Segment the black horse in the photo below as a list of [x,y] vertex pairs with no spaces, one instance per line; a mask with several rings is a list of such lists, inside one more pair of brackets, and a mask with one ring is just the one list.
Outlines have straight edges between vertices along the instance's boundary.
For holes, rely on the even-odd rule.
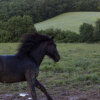
[[46,90],[39,82],[36,78],[37,78],[39,71],[39,67],[45,55],[49,56],[51,58],[56,62],[58,62],[60,59],[60,57],[56,48],[56,45],[53,39],[54,38],[47,37],[49,36],[41,35],[36,33],[34,34],[29,34],[25,36],[22,42],[17,54],[15,55],[0,56],[0,82],[7,83],[12,83],[16,82],[27,81],[31,90],[32,94],[32,96],[33,100],[37,100],[37,96],[36,94],[35,87],[39,88],[47,97],[48,100],[53,100],[47,92]]

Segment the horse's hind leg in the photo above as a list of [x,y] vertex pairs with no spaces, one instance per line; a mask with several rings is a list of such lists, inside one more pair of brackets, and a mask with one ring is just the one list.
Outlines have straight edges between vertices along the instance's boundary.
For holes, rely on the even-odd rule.
[[36,78],[35,85],[38,89],[39,89],[46,95],[48,100],[53,100],[50,96],[46,90],[43,85],[42,86]]
[[36,79],[34,73],[30,72],[32,71],[27,71],[25,75],[27,81],[31,90],[31,92],[33,100],[37,100],[37,97],[35,87],[35,81]]

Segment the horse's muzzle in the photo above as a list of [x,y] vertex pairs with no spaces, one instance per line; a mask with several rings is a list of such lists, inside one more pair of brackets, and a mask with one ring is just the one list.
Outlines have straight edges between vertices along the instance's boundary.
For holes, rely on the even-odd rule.
[[60,60],[60,56],[59,55],[55,57],[55,62],[58,62]]

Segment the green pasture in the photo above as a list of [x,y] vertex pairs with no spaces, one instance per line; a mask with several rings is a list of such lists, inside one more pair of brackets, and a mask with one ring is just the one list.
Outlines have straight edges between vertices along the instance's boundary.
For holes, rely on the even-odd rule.
[[[61,60],[57,63],[56,63],[49,58],[47,57],[46,56],[40,67],[40,73],[38,79],[39,79],[41,83],[46,85],[46,88],[49,88],[59,86],[57,87],[65,86],[70,88],[74,88],[79,87],[83,89],[88,88],[86,87],[91,87],[100,88],[100,44],[84,44],[78,43],[80,44],[59,44],[57,45],[59,52],[61,56]],[[18,43],[1,43],[0,46],[0,55],[13,54],[15,54],[16,51],[17,53]],[[0,88],[1,90],[14,91],[26,90],[27,89],[27,85],[25,81],[24,83],[8,84],[0,84]]]
[[75,32],[79,32],[79,28],[81,24],[85,22],[86,23],[87,23],[95,25],[95,21],[99,18],[100,18],[100,12],[68,12],[70,13],[65,13],[57,16],[55,17],[42,22],[40,22],[36,24],[35,25],[36,29],[39,30],[44,30],[50,28],[65,30],[70,30]]

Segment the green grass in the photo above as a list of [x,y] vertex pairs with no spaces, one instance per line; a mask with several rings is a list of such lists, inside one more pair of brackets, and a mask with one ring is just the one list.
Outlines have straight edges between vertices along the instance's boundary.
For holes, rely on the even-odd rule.
[[63,30],[70,30],[75,32],[79,32],[79,26],[83,23],[85,23],[83,22],[95,25],[95,21],[99,18],[100,18],[100,12],[68,12],[70,13],[65,13],[55,17],[39,23],[35,24],[36,29],[39,30],[44,30],[49,28],[53,28],[56,29],[57,28]]
[[[50,88],[58,86],[59,87],[66,86],[70,88],[74,88],[79,87],[83,88],[92,87],[98,87],[100,83],[100,44],[82,44],[78,43],[80,44],[58,44],[58,49],[61,56],[61,60],[57,63],[56,63],[49,58],[47,57],[46,56],[40,67],[40,73],[38,78],[40,81],[41,82],[46,85],[47,88]],[[28,90],[27,85],[26,83],[17,83],[15,84],[0,84],[1,92],[4,90],[9,91],[23,91]],[[0,44],[0,55],[5,54],[14,54],[16,51],[17,53],[18,44],[14,43],[2,43],[4,44]]]

